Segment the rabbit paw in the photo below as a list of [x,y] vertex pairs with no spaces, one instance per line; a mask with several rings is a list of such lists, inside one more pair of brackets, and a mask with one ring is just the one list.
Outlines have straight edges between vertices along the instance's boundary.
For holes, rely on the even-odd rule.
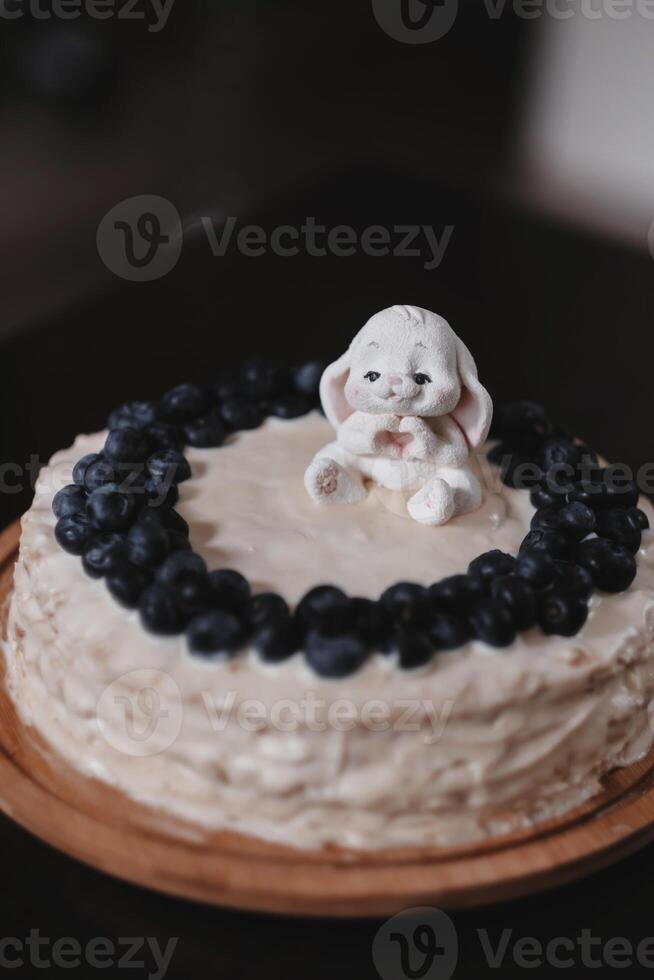
[[400,426],[401,437],[405,440],[402,453],[404,458],[423,460],[430,458],[437,446],[437,439],[432,431],[422,418],[407,416],[402,419]]
[[325,457],[314,460],[306,470],[304,479],[305,487],[309,495],[316,501],[322,503],[344,503],[351,504],[360,501],[366,495],[363,483],[335,461]]
[[432,480],[411,497],[407,504],[407,509],[411,517],[418,522],[427,525],[441,525],[450,520],[454,513],[455,507],[454,495],[451,487],[443,479],[437,478]]

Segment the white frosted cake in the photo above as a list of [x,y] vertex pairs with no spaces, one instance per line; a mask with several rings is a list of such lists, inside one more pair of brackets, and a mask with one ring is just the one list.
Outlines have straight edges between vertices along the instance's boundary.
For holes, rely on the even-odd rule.
[[[4,646],[7,686],[21,716],[68,764],[154,809],[208,829],[226,829],[303,849],[335,845],[369,850],[401,845],[449,845],[521,828],[563,813],[597,793],[601,776],[644,755],[652,741],[648,711],[654,691],[654,549],[647,525],[648,504],[600,490],[595,508],[583,502],[591,486],[581,478],[558,500],[541,480],[522,490],[496,461],[509,450],[481,427],[477,449],[459,421],[470,450],[463,461],[440,413],[409,416],[406,405],[423,394],[400,386],[407,376],[422,390],[438,371],[421,341],[433,327],[427,312],[400,306],[372,320],[379,355],[392,316],[412,340],[409,363],[394,348],[389,399],[395,410],[384,413],[381,446],[353,468],[351,443],[337,441],[327,391],[335,372],[322,376],[326,418],[308,405],[307,372],[296,374],[292,396],[281,397],[250,367],[258,405],[273,413],[259,425],[251,413],[240,432],[230,387],[224,382],[196,424],[181,387],[157,408],[158,422],[142,402],[113,413],[111,432],[127,433],[133,449],[138,418],[148,434],[146,473],[157,474],[151,452],[165,425],[182,427],[191,474],[158,508],[183,518],[169,536],[166,555],[151,556],[149,539],[132,530],[153,524],[142,500],[123,515],[114,482],[90,474],[89,466],[126,455],[108,431],[79,437],[40,473],[33,505],[24,518]],[[405,448],[420,438],[402,420],[428,417],[437,441],[455,449],[426,475],[426,451],[418,454],[422,483],[417,483]],[[507,410],[503,424],[525,447],[533,433],[534,406]],[[542,446],[530,454],[548,462],[579,444],[541,427]],[[398,487],[375,468],[379,460],[400,460],[404,483]],[[140,596],[129,595],[127,564],[144,572]],[[384,381],[386,366],[378,358],[367,372]],[[238,575],[209,576],[210,569],[233,569]],[[192,552],[179,541],[185,521]]]

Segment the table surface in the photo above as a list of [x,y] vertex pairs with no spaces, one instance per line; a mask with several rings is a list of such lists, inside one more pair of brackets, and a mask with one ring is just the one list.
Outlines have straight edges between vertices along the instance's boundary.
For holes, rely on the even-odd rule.
[[[260,218],[261,223],[298,222],[302,215],[317,214],[330,223],[370,224],[414,221],[456,225],[443,265],[427,274],[419,260],[365,257],[286,260],[278,257],[214,259],[191,251],[168,279],[142,287],[122,286],[41,322],[4,345],[0,421],[3,458],[23,467],[33,452],[43,459],[79,431],[100,428],[109,409],[124,398],[152,395],[183,377],[207,378],[256,350],[297,361],[339,353],[356,327],[376,309],[400,300],[434,308],[447,315],[475,352],[484,381],[497,399],[529,395],[540,399],[607,455],[637,464],[646,461],[648,450],[649,367],[654,349],[650,323],[654,286],[651,259],[444,187],[404,181],[398,176],[353,173],[311,190]],[[51,940],[70,937],[82,944],[104,936],[117,945],[126,936],[178,941],[167,975],[172,978],[263,976],[274,978],[376,978],[371,949],[380,921],[316,921],[273,918],[197,906],[137,889],[88,869],[51,850],[2,817],[0,823],[3,882],[0,936],[25,943],[33,929]],[[452,915],[460,943],[456,977],[494,975],[484,953],[484,938],[493,949],[506,939],[507,951],[500,976],[523,976],[513,943],[531,936],[543,942],[562,936],[575,943],[586,928],[598,939],[589,955],[599,957],[607,942],[623,937],[635,945],[654,933],[651,906],[654,846],[614,867],[563,889],[509,904]],[[31,491],[26,478],[16,492],[0,494],[0,516],[4,526],[27,506]],[[14,977],[42,975],[28,958]],[[152,955],[132,975],[154,974]],[[561,975],[551,963],[533,972],[538,976]],[[81,975],[79,970],[61,969],[62,976]],[[579,944],[575,966],[583,968]],[[0,944],[0,955],[15,955]]]
[[[23,942],[33,929],[49,939],[72,937],[84,946],[95,937],[106,937],[118,947],[124,937],[154,938],[164,949],[172,937],[178,940],[167,977],[182,980],[242,977],[299,978],[361,980],[378,976],[372,961],[372,944],[382,920],[345,921],[293,919],[244,914],[191,904],[141,890],[95,872],[48,848],[2,817],[0,828],[4,887],[0,932],[3,937],[19,937]],[[597,958],[608,941],[622,936],[637,946],[644,938],[654,935],[651,910],[654,845],[607,870],[569,886],[538,896],[489,908],[451,914],[459,939],[459,962],[455,977],[523,976],[526,969],[511,960],[511,944],[531,936],[545,943],[556,937],[568,937],[576,942],[586,928],[603,943],[592,947]],[[506,930],[511,930],[510,945],[500,974],[488,965],[482,937],[487,933],[489,946],[497,949]],[[27,967],[12,971],[16,977],[32,976]],[[534,974],[545,977],[549,972],[545,966]],[[154,971],[153,957],[148,958],[149,968]]]

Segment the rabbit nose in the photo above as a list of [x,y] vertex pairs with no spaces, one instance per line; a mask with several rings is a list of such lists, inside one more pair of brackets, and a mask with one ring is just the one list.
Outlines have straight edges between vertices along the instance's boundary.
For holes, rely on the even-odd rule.
[[402,378],[398,376],[389,376],[388,379],[388,383],[391,385],[400,385],[402,382]]

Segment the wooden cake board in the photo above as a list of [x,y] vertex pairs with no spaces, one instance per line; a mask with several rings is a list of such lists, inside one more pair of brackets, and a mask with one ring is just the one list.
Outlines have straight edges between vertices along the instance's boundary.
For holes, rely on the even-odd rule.
[[[0,685],[0,809],[15,822],[54,847],[99,870],[134,883],[180,897],[233,908],[302,916],[386,916],[408,907],[434,905],[443,909],[470,907],[522,896],[568,882],[613,862],[654,840],[654,751],[636,765],[610,773],[603,781],[603,792],[565,817],[540,824],[537,828],[462,847],[401,849],[367,852],[328,849],[318,852],[303,852],[229,832],[213,833],[183,824],[132,801],[109,786],[78,773],[20,721],[3,681]],[[0,535],[0,601],[3,605],[10,591],[20,531],[17,522]]]

